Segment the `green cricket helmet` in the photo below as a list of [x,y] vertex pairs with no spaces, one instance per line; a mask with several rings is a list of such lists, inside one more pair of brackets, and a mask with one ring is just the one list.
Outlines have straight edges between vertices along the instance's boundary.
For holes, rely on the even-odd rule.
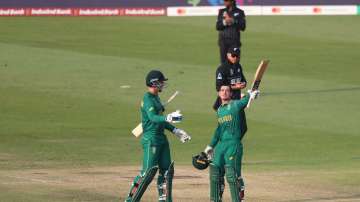
[[202,152],[200,154],[192,157],[192,163],[195,168],[200,170],[204,170],[205,169],[209,166],[210,160],[208,160],[206,153]]

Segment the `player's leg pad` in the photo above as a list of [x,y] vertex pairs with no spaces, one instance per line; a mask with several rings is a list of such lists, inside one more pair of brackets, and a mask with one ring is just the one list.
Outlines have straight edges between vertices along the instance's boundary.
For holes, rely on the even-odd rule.
[[244,181],[242,177],[239,178],[240,184],[240,195],[241,201],[244,201],[245,197],[245,185]]
[[126,198],[125,202],[139,202],[141,198],[148,186],[150,184],[157,172],[158,168],[159,167],[155,166],[145,171],[144,173],[137,176],[136,176],[132,185],[129,193],[127,198]]
[[236,172],[234,168],[230,166],[226,166],[225,169],[226,176],[230,189],[231,199],[232,197],[232,202],[240,202],[241,200],[241,195],[240,197],[241,191],[241,184],[240,180],[241,178],[237,176]]
[[221,177],[220,168],[212,164],[210,164],[210,170],[209,168],[210,174],[209,173],[210,181],[210,201],[213,202],[220,202],[222,201],[221,194],[221,181],[220,183]]
[[223,194],[225,189],[225,168],[221,168],[220,171],[220,176],[219,180],[220,186],[220,198],[222,199]]
[[172,184],[174,173],[174,160],[170,165],[168,169],[168,170],[165,171],[164,176],[164,182],[158,185],[159,187],[159,202],[165,201],[168,202],[172,202]]

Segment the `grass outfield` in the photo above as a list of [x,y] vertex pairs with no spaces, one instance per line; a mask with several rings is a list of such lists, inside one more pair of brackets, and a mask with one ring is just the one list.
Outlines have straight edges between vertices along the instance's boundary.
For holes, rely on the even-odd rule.
[[[214,88],[214,78],[219,59],[213,17],[181,18],[157,17],[148,18],[138,17],[99,17],[77,18],[67,17],[0,18],[0,200],[11,201],[117,201],[119,193],[123,196],[128,190],[129,178],[115,178],[109,192],[94,192],[93,188],[77,186],[50,186],[43,180],[34,181],[26,177],[26,173],[48,173],[72,169],[86,170],[115,167],[119,169],[140,165],[142,152],[139,143],[129,132],[140,121],[139,112],[140,101],[144,91],[144,76],[151,68],[161,69],[169,79],[169,86],[161,96],[164,100],[176,90],[182,92],[169,106],[167,110],[181,109],[186,119],[179,126],[193,135],[190,144],[182,144],[170,135],[172,155],[177,165],[189,166],[192,155],[201,151],[210,140],[216,124],[215,113],[210,109],[216,96]],[[293,194],[283,201],[319,201],[328,199],[315,192],[311,197],[295,193],[303,186],[329,188],[329,196],[340,196],[350,201],[360,200],[360,81],[359,76],[360,16],[277,17],[248,17],[248,27],[243,36],[242,61],[245,75],[250,82],[260,60],[267,57],[272,61],[264,77],[261,89],[262,95],[247,112],[249,130],[244,140],[245,150],[244,172],[250,175],[249,187],[256,189],[251,183],[261,179],[254,176],[267,176],[266,186],[277,180],[280,174],[285,189],[291,186]],[[250,195],[248,201],[281,201],[276,198],[257,198],[256,194]],[[52,178],[63,179],[67,177],[66,173]],[[298,173],[285,178],[282,173]],[[264,190],[275,194],[278,190]],[[131,88],[120,88],[126,84]],[[23,178],[10,177],[15,175]]]

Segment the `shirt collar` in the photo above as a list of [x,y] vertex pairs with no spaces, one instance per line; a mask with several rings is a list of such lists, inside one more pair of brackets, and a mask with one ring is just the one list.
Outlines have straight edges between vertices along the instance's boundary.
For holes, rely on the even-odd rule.
[[222,104],[221,105],[222,107],[225,106],[229,105],[232,101],[231,99],[228,103]]

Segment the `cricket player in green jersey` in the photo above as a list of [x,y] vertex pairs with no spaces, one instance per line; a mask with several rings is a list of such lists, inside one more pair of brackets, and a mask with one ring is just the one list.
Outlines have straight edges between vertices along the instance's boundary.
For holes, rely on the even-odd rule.
[[215,131],[215,133],[210,143],[204,151],[212,161],[210,165],[210,202],[221,202],[224,189],[224,184],[220,182],[223,178],[225,173],[228,184],[229,184],[231,196],[233,202],[239,202],[244,200],[244,182],[241,176],[241,166],[243,151],[243,146],[241,142],[242,138],[245,134],[247,129],[244,110],[248,103],[249,99],[255,99],[259,93],[259,91],[248,91],[249,94],[245,96],[240,100],[232,100],[231,97],[232,96],[231,87],[227,85],[222,85],[218,93],[221,100],[221,105],[217,111],[218,125]]
[[141,141],[143,152],[143,165],[140,175],[136,176],[133,182],[128,195],[125,200],[125,202],[139,202],[143,194],[159,169],[157,184],[159,195],[159,202],[172,202],[172,181],[174,173],[174,162],[171,161],[170,150],[168,140],[164,133],[164,129],[167,129],[177,136],[183,143],[188,141],[192,138],[184,131],[175,127],[171,123],[179,123],[182,119],[182,114],[178,111],[163,116],[164,108],[158,95],[162,90],[167,80],[161,72],[156,70],[151,70],[146,77],[146,84],[148,88],[148,92],[145,93],[141,106],[141,110],[143,133]]

